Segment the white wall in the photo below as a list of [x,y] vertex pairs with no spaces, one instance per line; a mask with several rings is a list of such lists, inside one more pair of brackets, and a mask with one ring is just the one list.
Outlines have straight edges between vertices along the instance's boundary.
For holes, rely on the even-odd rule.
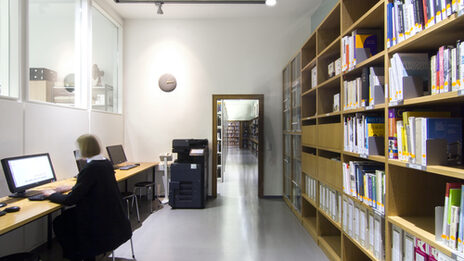
[[[207,138],[211,141],[212,133],[212,94],[264,94],[264,128],[265,152],[264,195],[282,195],[282,162],[281,158],[282,144],[281,140],[282,130],[282,85],[281,71],[288,61],[298,50],[309,35],[310,29],[310,14],[300,19],[291,18],[263,19],[244,18],[240,19],[184,20],[129,20],[125,22],[124,52],[125,140],[130,156],[139,160],[149,160],[161,153],[171,151],[171,140],[177,138]],[[164,93],[157,88],[158,77],[167,71],[178,78],[178,88],[171,93]]]

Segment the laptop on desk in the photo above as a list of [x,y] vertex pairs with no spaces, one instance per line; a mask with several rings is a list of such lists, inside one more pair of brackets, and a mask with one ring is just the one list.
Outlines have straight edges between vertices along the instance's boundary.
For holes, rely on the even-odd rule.
[[139,166],[141,164],[135,163],[131,163],[127,162],[127,159],[123,148],[122,145],[114,145],[110,146],[107,146],[106,148],[111,161],[115,169],[126,170]]

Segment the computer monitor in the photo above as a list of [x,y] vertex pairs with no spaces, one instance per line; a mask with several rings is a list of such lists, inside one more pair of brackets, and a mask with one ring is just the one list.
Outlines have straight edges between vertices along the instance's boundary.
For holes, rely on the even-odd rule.
[[127,161],[122,145],[114,145],[112,146],[107,146],[106,148],[111,161],[112,161],[113,165],[117,165]]
[[28,189],[52,182],[56,180],[55,174],[50,157],[48,153],[43,154],[29,155],[7,158],[1,160],[2,165],[9,189],[11,193],[15,193],[11,197],[25,197],[25,191]]
[[76,162],[77,167],[79,172],[84,168],[87,163],[87,161],[86,160],[81,158],[80,151],[78,150],[74,150],[73,152]]

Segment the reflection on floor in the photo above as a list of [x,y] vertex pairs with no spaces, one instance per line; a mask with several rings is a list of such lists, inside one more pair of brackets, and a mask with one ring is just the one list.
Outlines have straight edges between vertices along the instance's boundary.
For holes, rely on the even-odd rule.
[[[224,183],[218,183],[218,199],[208,201],[207,209],[199,210],[186,210],[180,209],[172,210],[168,205],[144,219],[142,227],[135,229],[133,237],[137,261],[149,261],[153,260],[168,261],[183,261],[188,260],[211,261],[250,261],[261,260],[265,261],[298,260],[327,260],[324,254],[300,224],[290,210],[281,199],[257,199],[257,162],[255,157],[247,151],[229,150]],[[130,244],[126,243],[115,251],[118,260],[131,260]],[[141,211],[147,214],[147,207]],[[107,257],[99,260],[109,260]]]

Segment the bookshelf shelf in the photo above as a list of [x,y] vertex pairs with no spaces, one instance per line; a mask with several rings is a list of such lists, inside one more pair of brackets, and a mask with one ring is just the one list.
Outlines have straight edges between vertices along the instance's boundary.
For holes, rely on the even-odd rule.
[[323,118],[336,116],[341,115],[341,112],[339,111],[335,112],[333,112],[322,114],[317,116],[317,118]]
[[365,159],[382,163],[385,163],[385,156],[383,155],[364,155],[356,153],[345,151],[343,151],[343,154],[348,156]]
[[339,1],[331,11],[325,19],[324,19],[316,30],[317,34],[317,54],[319,55],[337,39],[340,35],[340,7],[341,5]]
[[336,236],[320,236],[319,238],[319,242],[322,249],[328,256],[331,260],[337,261],[341,260],[341,236],[334,235]]
[[317,222],[317,218],[315,217],[303,217],[303,225],[308,232],[310,233],[313,238],[317,238],[317,228],[316,226]]
[[425,171],[426,172],[440,175],[454,178],[463,179],[464,179],[464,166],[457,166],[453,167],[436,165],[428,166],[424,167],[423,170],[421,169],[417,169],[420,167],[412,163],[412,165],[402,161],[393,159],[389,159],[388,162],[390,164],[401,167],[412,169]]
[[366,204],[355,197],[352,196],[345,193],[342,194],[346,195],[344,196],[349,198],[361,205],[365,208],[377,213],[380,215],[384,216],[386,216],[377,210]]
[[317,54],[316,53],[316,32],[314,32],[308,39],[305,44],[302,48],[301,57],[302,61],[301,62],[303,69],[301,70],[303,70],[307,69],[313,65],[311,64],[315,64]]
[[341,37],[339,36],[332,42],[323,50],[321,52],[318,56],[319,59],[325,59],[329,57],[332,57],[337,55],[340,56],[340,43]]
[[[342,28],[344,37],[345,36],[352,33],[351,32],[356,29],[375,28],[383,28],[384,22],[384,1],[374,1],[353,0],[349,1],[345,1],[342,9],[343,9],[342,13],[347,15],[343,16],[344,17],[348,16],[348,18],[344,19]],[[349,14],[355,12],[356,12],[355,16],[363,15],[353,23],[350,21],[348,21],[350,16]],[[368,8],[372,6],[369,10],[365,10],[366,6]],[[377,2],[374,6],[371,5]],[[351,26],[348,25],[351,23]]]
[[312,199],[307,196],[307,194],[303,193],[302,192],[303,199],[307,201],[309,203],[315,208],[317,209],[318,208],[316,202],[312,200]]
[[380,111],[385,109],[385,104],[379,104],[372,107],[365,107],[351,110],[347,110],[343,111],[343,113],[344,115],[357,113],[362,112],[367,112]]
[[462,91],[452,91],[454,92],[450,92],[433,95],[428,95],[404,100],[404,101],[398,104],[389,104],[389,107],[398,107],[416,105],[430,105],[442,103],[459,103],[464,101],[464,92]]
[[337,75],[323,82],[317,86],[316,87],[316,88],[321,89],[323,88],[338,87],[340,86],[340,83],[338,82],[340,79],[341,75]]
[[434,231],[435,224],[434,217],[410,217],[392,216],[388,216],[388,221],[393,224],[397,226],[411,234],[421,239],[450,257],[453,255],[453,250],[450,248],[436,241]]
[[375,255],[370,250],[366,248],[362,245],[360,243],[345,232],[343,232],[344,236],[349,239],[352,243],[364,253],[370,260],[375,261],[382,261],[375,257]]
[[321,214],[329,221],[331,222],[333,226],[334,226],[338,229],[341,230],[342,228],[341,229],[341,224],[332,219],[332,217],[325,212],[325,211],[320,208],[318,209],[320,210],[319,213]]
[[303,97],[311,94],[315,94],[316,92],[316,88],[311,88],[313,89],[310,89],[302,94]]
[[307,71],[311,69],[316,65],[316,61],[317,61],[316,57],[314,57],[313,60],[312,60],[304,67],[303,67],[301,71],[303,71],[301,72]]
[[386,51],[384,50],[367,59],[356,65],[357,66],[353,69],[345,72],[342,74],[346,77],[348,77],[359,74],[361,73],[361,69],[368,66],[379,65],[381,65],[383,68],[384,58]]
[[436,49],[443,45],[451,44],[455,44],[456,40],[463,39],[464,35],[464,16],[457,17],[457,14],[453,14],[453,15],[442,21],[424,30],[404,41],[388,49],[389,54],[390,53],[407,52],[412,51],[416,52],[421,51],[427,51],[432,49]]

